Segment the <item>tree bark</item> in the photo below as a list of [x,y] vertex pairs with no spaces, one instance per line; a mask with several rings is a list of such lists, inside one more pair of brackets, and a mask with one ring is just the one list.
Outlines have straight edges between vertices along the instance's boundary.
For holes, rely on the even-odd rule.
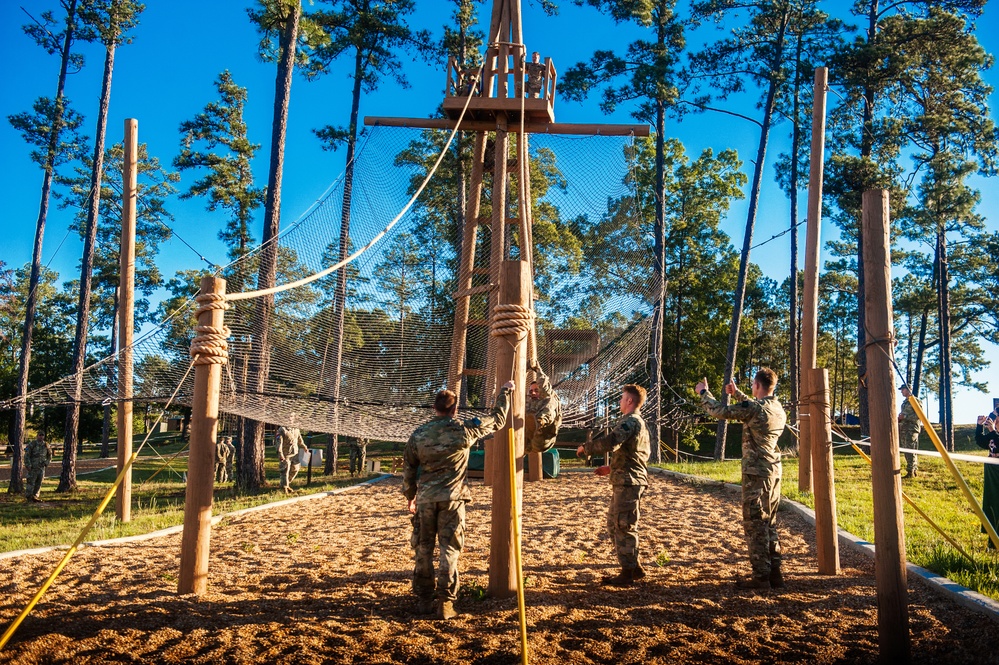
[[19,362],[17,384],[17,397],[21,399],[17,404],[12,421],[9,439],[12,453],[10,481],[8,487],[8,493],[20,493],[24,492],[23,479],[24,434],[27,404],[23,399],[27,394],[33,332],[37,305],[37,287],[40,278],[42,247],[58,148],[63,122],[64,93],[72,44],[75,36],[77,0],[69,0],[55,103],[55,116],[52,120],[51,131],[46,154],[40,204],[33,247],[32,264],[25,307],[26,311]]
[[[118,331],[117,329],[119,300],[118,289],[116,286],[113,302],[111,337],[108,355],[114,359],[108,363],[107,370],[109,383],[116,379],[117,355],[117,339]],[[102,435],[101,451],[100,455],[101,459],[106,459],[110,457],[110,443],[111,405],[110,400],[104,405],[103,412]]]
[[[771,79],[768,88],[749,204],[746,227],[733,309],[733,314],[727,350],[723,385],[727,385],[733,377],[738,347],[739,334],[744,304],[752,238],[758,206],[764,165],[777,89],[777,80]],[[725,448],[727,432],[727,420],[720,420],[717,427],[714,458],[720,461],[725,459]],[[782,57],[787,20],[786,14],[778,35],[773,63],[775,72]],[[721,389],[721,397],[723,404],[728,404],[729,396]]]
[[[282,175],[290,96],[301,9],[300,2],[294,2],[281,34],[281,52],[276,81],[272,128],[271,151],[265,206],[265,219],[257,287],[261,289],[273,287],[276,282]],[[264,423],[247,417],[244,423],[243,444],[240,450],[241,461],[236,480],[240,491],[254,491],[267,485],[264,470]],[[257,299],[253,317],[253,339],[248,386],[258,393],[263,393],[269,369],[269,326],[274,304],[274,296],[266,296]]]
[[937,234],[937,253],[939,257],[939,277],[937,286],[939,309],[938,315],[940,348],[940,384],[941,426],[945,445],[949,451],[954,451],[954,437],[952,417],[952,385],[950,313],[949,304],[949,270],[947,253],[945,228],[941,225]]
[[85,364],[91,299],[93,262],[100,205],[100,198],[108,112],[115,53],[115,44],[113,40],[106,47],[106,52],[94,150],[93,165],[90,184],[90,194],[81,267],[80,286],[72,367],[74,400],[67,408],[62,477],[69,479],[64,488],[62,481],[57,491],[73,491],[76,487],[75,461],[77,452],[82,452],[82,441],[77,449],[83,374]]
[[[362,50],[357,49],[355,56],[354,81],[347,144],[344,184],[344,196],[342,204],[339,250],[339,261],[343,261],[348,255],[350,238],[350,223],[355,149],[363,68]],[[334,431],[328,444],[327,459],[324,469],[325,474],[332,474],[335,469],[335,452],[338,446],[339,428],[340,397],[343,353],[343,334],[345,318],[347,280],[347,270],[345,266],[337,271],[337,287],[335,297],[335,310],[336,320],[333,335],[335,340],[336,348],[333,377]]]

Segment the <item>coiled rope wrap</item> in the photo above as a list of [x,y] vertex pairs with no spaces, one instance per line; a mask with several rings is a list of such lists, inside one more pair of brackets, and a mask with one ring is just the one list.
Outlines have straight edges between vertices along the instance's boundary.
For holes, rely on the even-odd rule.
[[[207,325],[199,325],[194,328],[197,334],[191,343],[190,354],[194,360],[194,365],[228,364],[228,339],[231,334],[230,330],[227,326],[218,327]],[[199,306],[195,313],[197,318],[203,313],[215,310],[226,310],[230,308],[225,296],[213,293],[198,294],[195,299]]]
[[527,336],[534,322],[534,314],[530,308],[515,304],[502,304],[495,307],[491,335],[496,337],[507,336],[512,336],[518,341]]

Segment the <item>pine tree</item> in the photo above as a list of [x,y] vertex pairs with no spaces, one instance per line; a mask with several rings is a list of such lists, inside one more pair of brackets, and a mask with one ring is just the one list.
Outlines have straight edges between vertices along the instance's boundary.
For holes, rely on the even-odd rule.
[[66,80],[70,67],[78,69],[83,66],[83,57],[72,52],[73,45],[80,37],[81,28],[78,24],[77,0],[67,0],[62,4],[65,11],[62,30],[54,32],[56,21],[51,11],[42,14],[43,21],[24,26],[24,31],[50,55],[60,54],[60,67],[55,98],[39,98],[33,105],[34,114],[25,112],[7,117],[11,125],[21,133],[27,143],[38,148],[31,153],[31,159],[43,169],[43,176],[39,210],[36,226],[21,345],[17,384],[17,397],[22,398],[16,405],[9,438],[12,451],[11,472],[8,493],[19,493],[23,491],[23,453],[26,404],[23,400],[28,391],[33,335],[38,298],[37,287],[41,270],[42,247],[54,177],[58,167],[81,156],[85,141],[77,132],[83,121],[83,117],[71,109],[64,93]]

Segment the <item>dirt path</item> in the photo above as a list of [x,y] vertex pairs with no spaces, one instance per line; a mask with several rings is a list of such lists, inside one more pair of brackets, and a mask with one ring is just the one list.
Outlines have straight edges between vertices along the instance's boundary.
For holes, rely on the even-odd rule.
[[[175,595],[180,536],[122,546],[81,550],[0,657],[0,663],[194,662],[199,663],[519,663],[516,600],[460,599],[461,618],[448,624],[412,615],[410,525],[397,478],[341,495],[251,514],[222,523],[213,531],[209,595],[199,599]],[[601,532],[609,491],[606,479],[587,474],[568,474],[557,480],[528,485],[525,495],[524,552],[531,663],[755,663],[759,662],[874,663],[877,657],[876,603],[872,560],[849,550],[842,551],[843,575],[831,579],[817,576],[812,528],[794,513],[781,513],[788,589],[761,593],[734,590],[730,579],[748,569],[736,496],[715,486],[694,486],[655,475],[642,508],[643,557],[651,574],[640,588],[607,590],[596,582],[615,567],[610,545]],[[995,663],[999,624],[953,604],[910,582],[911,632],[916,663]],[[58,561],[59,553],[9,560],[0,574],[0,625],[7,626]],[[490,490],[475,483],[461,570],[463,586],[471,590],[487,586]],[[662,569],[653,563],[661,551],[669,560]]]

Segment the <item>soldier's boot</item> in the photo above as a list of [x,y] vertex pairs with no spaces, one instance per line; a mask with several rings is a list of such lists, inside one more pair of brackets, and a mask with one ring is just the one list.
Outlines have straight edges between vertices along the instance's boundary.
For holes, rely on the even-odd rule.
[[439,619],[448,620],[452,619],[458,616],[458,612],[454,609],[452,601],[440,600],[437,609],[437,616]]
[[614,576],[607,576],[602,579],[601,584],[618,587],[625,587],[632,586],[635,581],[635,569],[629,569],[622,569],[620,573]]
[[436,602],[434,598],[420,598],[416,604],[415,613],[421,615],[429,615],[434,613],[436,608]]
[[769,578],[771,588],[783,588],[785,585],[780,562],[771,562],[771,568]]
[[636,581],[640,580],[646,577],[647,573],[639,562],[633,572],[633,580]]
[[770,589],[771,585],[769,577],[761,577],[753,576],[748,578],[744,578],[736,580],[735,585],[738,589]]

